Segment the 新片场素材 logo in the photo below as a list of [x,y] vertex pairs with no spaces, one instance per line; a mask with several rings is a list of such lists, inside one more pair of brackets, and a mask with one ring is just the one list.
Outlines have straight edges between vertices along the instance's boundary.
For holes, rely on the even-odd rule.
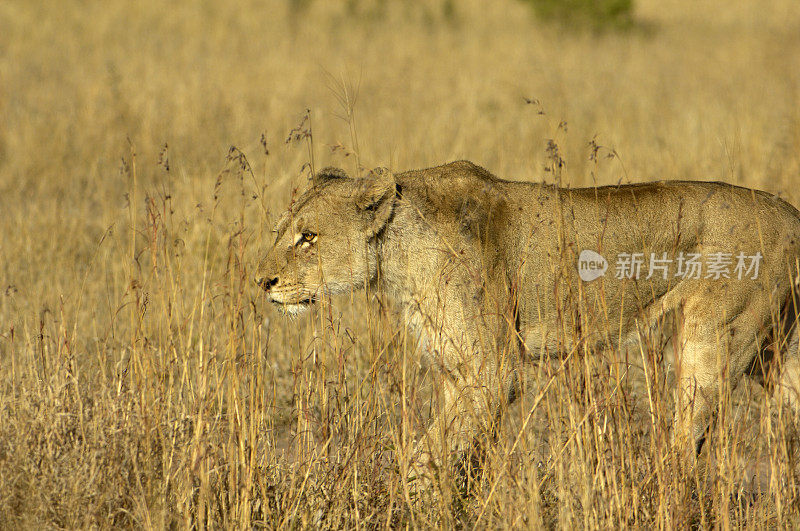
[[[671,278],[696,279],[749,279],[754,280],[758,278],[762,255],[759,250],[752,254],[742,252],[732,253],[718,251],[705,255],[698,253],[687,253],[681,252],[673,258],[668,258],[666,251],[659,255],[652,253],[646,254],[642,252],[622,253],[617,254],[614,270],[614,278],[621,280],[630,279],[649,279],[656,275],[664,280]],[[591,250],[582,250],[578,259],[578,270],[580,278],[587,283],[605,275],[609,267],[608,261],[600,254]]]

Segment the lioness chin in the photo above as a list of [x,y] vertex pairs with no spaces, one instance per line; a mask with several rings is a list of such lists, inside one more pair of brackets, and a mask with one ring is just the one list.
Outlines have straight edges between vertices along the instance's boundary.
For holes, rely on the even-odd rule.
[[[678,404],[673,427],[676,441],[692,456],[699,448],[718,400],[721,378],[733,388],[762,349],[773,346],[775,331],[785,338],[783,383],[797,383],[798,329],[792,303],[800,256],[800,213],[789,204],[767,193],[715,182],[665,182],[564,190],[550,185],[500,180],[471,162],[460,161],[433,168],[396,174],[378,168],[365,178],[350,178],[341,170],[329,168],[316,174],[311,187],[277,221],[275,243],[259,266],[256,282],[285,313],[296,315],[319,298],[372,285],[394,296],[402,304],[407,321],[442,372],[441,428],[427,431],[434,461],[445,459],[436,449],[467,450],[479,434],[490,433],[500,413],[517,395],[518,370],[523,360],[572,351],[579,346],[624,349],[666,317],[679,317]],[[787,394],[796,405],[794,387]]]

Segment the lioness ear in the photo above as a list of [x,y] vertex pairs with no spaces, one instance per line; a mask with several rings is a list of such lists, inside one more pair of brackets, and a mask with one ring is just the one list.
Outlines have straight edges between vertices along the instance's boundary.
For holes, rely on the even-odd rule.
[[312,179],[312,185],[317,185],[329,180],[336,179],[347,179],[349,178],[347,174],[344,170],[338,168],[332,167],[326,167],[313,174]]
[[382,230],[390,217],[393,210],[396,191],[396,184],[394,176],[391,171],[385,168],[376,168],[366,177],[360,180],[356,200],[356,207],[367,215],[367,235],[370,239]]

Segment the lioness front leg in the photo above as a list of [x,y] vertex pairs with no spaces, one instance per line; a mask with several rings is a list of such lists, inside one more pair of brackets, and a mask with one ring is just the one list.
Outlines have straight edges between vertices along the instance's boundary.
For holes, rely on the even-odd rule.
[[484,368],[484,373],[477,373],[478,366],[462,367],[459,372],[448,371],[440,376],[443,383],[439,400],[439,412],[419,440],[415,449],[415,468],[413,472],[419,485],[429,485],[431,480],[445,471],[453,473],[458,484],[465,486],[478,474],[486,447],[494,436],[497,421],[505,403],[507,396],[500,387],[493,369]]

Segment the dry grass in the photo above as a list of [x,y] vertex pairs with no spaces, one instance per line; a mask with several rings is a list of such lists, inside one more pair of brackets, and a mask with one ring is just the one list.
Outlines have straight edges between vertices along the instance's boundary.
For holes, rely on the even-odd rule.
[[[800,204],[800,15],[795,2],[639,0],[636,29],[622,34],[569,34],[537,25],[524,5],[510,0],[406,3],[389,1],[313,2],[145,2],[5,2],[0,4],[0,428],[0,521],[4,527],[403,526],[574,527],[785,526],[800,524],[795,422],[751,383],[725,395],[720,419],[711,430],[717,473],[708,480],[681,467],[668,443],[669,403],[664,368],[648,361],[655,349],[642,349],[650,391],[616,385],[622,378],[612,353],[578,353],[568,361],[538,366],[538,388],[510,412],[474,493],[439,496],[428,508],[412,502],[404,476],[410,440],[431,406],[433,376],[418,360],[411,340],[393,315],[361,292],[296,321],[281,320],[249,282],[259,253],[269,244],[271,217],[305,181],[307,143],[283,141],[310,107],[316,166],[417,168],[466,157],[509,179],[552,180],[547,143],[552,138],[567,162],[560,179],[571,186],[660,179],[715,179],[766,189]],[[737,499],[748,462],[756,460],[772,471],[773,480],[762,497]],[[616,156],[590,160],[592,138]],[[452,492],[454,478],[445,470],[436,489]]]

